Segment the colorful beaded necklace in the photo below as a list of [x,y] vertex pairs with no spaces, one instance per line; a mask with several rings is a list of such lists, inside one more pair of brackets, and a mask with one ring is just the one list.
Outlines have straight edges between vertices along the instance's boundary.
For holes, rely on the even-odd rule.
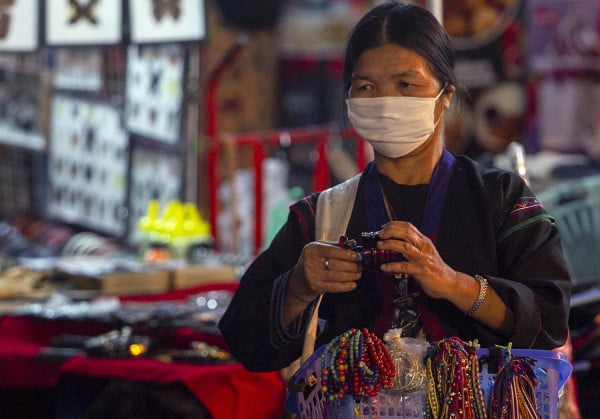
[[352,328],[334,339],[327,345],[321,356],[321,389],[329,403],[341,400],[347,394],[353,396],[357,403],[364,396],[375,397],[381,388],[391,388],[396,371],[394,364],[384,343],[373,333],[365,329],[360,330]]
[[528,357],[516,357],[512,358],[509,353],[509,359],[505,361],[498,371],[492,392],[490,404],[490,419],[514,419],[518,418],[529,419],[536,419],[540,417],[538,411],[536,402],[535,389],[537,382],[537,378],[534,370],[535,360]]
[[475,347],[456,337],[449,337],[431,345],[428,352],[426,361],[428,372],[428,400],[431,417],[438,419],[452,418],[483,419],[487,417],[485,404],[479,378],[480,373],[478,360]]

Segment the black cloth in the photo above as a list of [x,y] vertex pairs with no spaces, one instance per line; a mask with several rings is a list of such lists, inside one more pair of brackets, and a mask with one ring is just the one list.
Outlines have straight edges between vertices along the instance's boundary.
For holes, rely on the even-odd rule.
[[[483,166],[463,156],[459,156],[446,195],[436,246],[441,257],[453,269],[471,275],[482,274],[515,316],[514,330],[505,334],[492,330],[466,315],[446,300],[428,299],[429,307],[438,317],[447,336],[457,336],[465,340],[477,340],[484,347],[496,344],[506,346],[510,341],[514,348],[550,349],[561,346],[567,338],[571,282],[562,253],[559,234],[552,220],[520,177],[510,172]],[[238,290],[218,326],[234,356],[250,370],[264,371],[283,368],[300,356],[305,329],[296,325],[295,330],[285,330],[281,324],[280,305],[287,280],[304,246],[314,239],[315,215],[318,192],[293,203],[286,223],[273,240],[269,248],[255,259],[241,279]],[[317,340],[318,347],[352,327],[373,329],[382,306],[377,289],[378,284],[373,275],[364,274],[353,292],[324,295],[318,315],[327,322]],[[358,238],[367,228],[362,177],[347,231],[348,236]],[[384,179],[382,183],[387,197],[403,193],[418,206],[423,204],[423,192],[418,187],[411,190]],[[410,221],[418,223],[419,216],[411,209],[397,208],[400,197],[389,198],[398,214],[408,216]],[[305,311],[304,318],[309,317],[313,304]]]

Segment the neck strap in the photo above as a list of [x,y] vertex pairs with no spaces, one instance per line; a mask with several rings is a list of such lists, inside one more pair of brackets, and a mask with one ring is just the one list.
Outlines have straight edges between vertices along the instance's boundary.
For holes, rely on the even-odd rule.
[[[456,163],[455,157],[444,148],[440,161],[434,170],[429,186],[422,219],[419,230],[435,244],[437,240],[442,211],[450,179]],[[365,170],[366,177],[364,198],[366,202],[367,214],[369,231],[378,231],[384,223],[389,220],[384,203],[384,196],[375,163],[371,162]],[[439,318],[429,307],[431,300],[419,289],[419,296],[416,301],[417,309],[425,327],[431,339],[436,340],[442,339],[445,334]],[[413,281],[413,288],[417,288]]]

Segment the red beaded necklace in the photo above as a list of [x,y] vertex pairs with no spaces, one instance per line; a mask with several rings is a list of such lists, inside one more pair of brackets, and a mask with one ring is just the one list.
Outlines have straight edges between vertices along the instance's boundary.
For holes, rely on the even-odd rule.
[[334,339],[327,345],[321,357],[321,389],[325,396],[327,401],[331,403],[343,399],[346,394],[352,395],[357,402],[364,396],[373,397],[377,395],[381,387],[388,389],[392,387],[392,383],[396,373],[394,364],[384,343],[373,333],[365,329],[360,330],[352,328]]

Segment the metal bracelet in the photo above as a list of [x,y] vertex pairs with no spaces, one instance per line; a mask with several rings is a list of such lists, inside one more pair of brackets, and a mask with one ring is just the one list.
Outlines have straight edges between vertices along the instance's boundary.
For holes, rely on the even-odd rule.
[[486,278],[479,275],[474,275],[474,278],[479,282],[480,286],[479,292],[478,296],[476,300],[469,310],[464,313],[469,316],[473,316],[477,312],[481,306],[486,296],[488,287],[488,282]]

